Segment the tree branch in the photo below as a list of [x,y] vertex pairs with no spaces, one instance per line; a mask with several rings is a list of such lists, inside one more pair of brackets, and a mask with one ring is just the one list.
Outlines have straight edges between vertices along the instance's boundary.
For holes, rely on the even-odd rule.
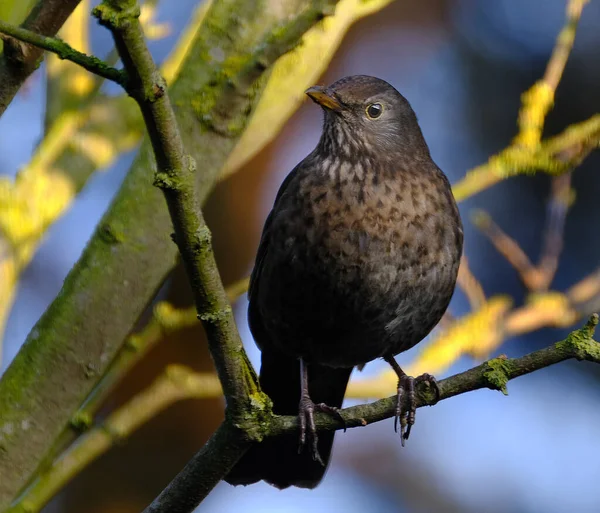
[[[172,227],[162,194],[152,185],[149,175],[155,166],[150,145],[144,144],[122,186],[79,260],[67,277],[61,292],[33,329],[24,345],[0,380],[0,445],[3,451],[0,460],[0,511],[13,499],[40,463],[52,450],[53,444],[69,426],[71,418],[109,365],[135,322],[175,263],[177,250],[168,237]],[[243,98],[241,89],[236,92],[237,99],[230,112],[231,124],[236,130],[223,133],[211,130],[205,119],[218,99],[233,93],[219,79],[225,75],[233,80],[258,51],[258,44],[278,44],[268,35],[281,33],[283,22],[288,28],[310,3],[306,0],[286,0],[278,9],[270,10],[268,1],[255,5],[244,0],[220,0],[213,2],[188,52],[179,75],[169,92],[174,104],[185,145],[197,161],[201,156],[204,173],[196,178],[202,202],[214,184],[219,171],[235,145],[264,86],[262,81],[252,85]],[[219,48],[224,60],[206,60],[211,48]],[[69,387],[64,387],[64,379],[69,380]]]
[[[118,51],[128,76],[127,91],[138,103],[149,134],[157,164],[155,183],[164,192],[175,232],[174,238],[178,246],[193,292],[197,311],[207,334],[209,346],[227,402],[228,409],[238,414],[247,409],[245,405],[251,396],[258,392],[257,379],[250,369],[235,322],[232,309],[220,278],[211,243],[211,235],[203,216],[195,185],[196,165],[194,159],[186,153],[164,81],[146,45],[139,18],[139,7],[136,0],[106,0],[93,10],[100,23],[111,31]],[[248,88],[256,77],[244,85]],[[269,62],[260,69],[266,69]]]
[[[74,416],[74,422],[77,426],[88,427],[92,425],[94,416],[114,387],[144,355],[161,340],[172,332],[195,326],[199,323],[197,312],[195,307],[180,309],[175,308],[167,302],[159,302],[154,309],[152,318],[141,331],[130,335],[100,381]],[[249,279],[245,278],[226,287],[225,291],[229,302],[232,303],[247,291]],[[221,394],[221,389],[219,385],[218,392],[215,396]]]
[[[592,338],[598,322],[598,315],[594,314],[584,327],[571,333],[566,339],[549,347],[515,359],[500,357],[489,361],[465,372],[443,380],[439,384],[441,401],[463,393],[484,388],[501,391],[506,394],[508,381],[568,359],[585,360],[600,363],[600,344]],[[211,473],[214,469],[203,458],[212,456],[205,446],[201,451],[203,457],[198,453],[144,513],[191,513],[207,492],[203,486],[201,491],[195,490],[194,483],[206,476],[218,477]],[[344,423],[334,417],[320,413],[315,415],[315,422],[318,430],[338,430],[348,428],[359,427],[393,417],[396,413],[396,395],[372,403],[342,409],[340,413],[344,419]],[[264,420],[265,428],[264,435],[270,437],[296,432],[299,428],[297,417],[290,416],[282,417],[272,415]],[[222,437],[208,442],[214,444],[213,449],[225,451],[226,465],[215,461],[219,472],[225,467],[230,468],[229,463],[234,459],[231,449],[227,444],[244,443],[239,433],[232,433],[228,438]],[[420,388],[417,392],[417,407],[434,404],[434,390]],[[250,444],[236,447],[240,451],[246,451]],[[219,429],[227,429],[226,423]]]
[[[112,446],[130,436],[149,419],[175,402],[187,399],[202,399],[218,397],[223,393],[215,374],[200,374],[178,365],[171,365],[150,386],[111,414],[98,425],[86,433],[37,478],[13,506],[5,513],[33,513],[38,511],[68,482]],[[516,359],[496,358],[469,370],[440,381],[440,400],[481,388],[503,389],[508,381],[571,358],[600,363],[600,345],[592,339],[597,319],[595,314],[583,328],[575,331],[564,340],[546,348]],[[206,479],[201,473],[212,467],[191,462],[189,470],[181,472],[187,477],[183,484],[190,487],[185,490],[172,485],[170,494],[145,511],[154,513],[162,511],[191,511],[178,502],[177,497],[193,497],[192,506],[211,490],[201,487],[198,492],[198,483],[206,483]],[[343,409],[342,413],[349,427],[359,427],[391,417],[395,414],[395,395],[372,403]],[[274,417],[268,435],[284,432],[294,432],[297,428],[295,417]],[[342,427],[328,416],[317,416],[318,426],[323,429],[338,429]],[[418,407],[429,405],[433,398],[428,390],[418,390]],[[367,398],[369,394],[363,383],[353,381],[354,390],[361,390],[361,394],[348,393],[348,397]],[[235,451],[244,451],[245,443],[232,433],[224,441],[237,440],[242,446],[236,446]],[[369,395],[377,397],[385,387],[393,389],[393,380]],[[174,489],[180,489],[176,495]]]
[[3,513],[34,513],[41,510],[56,493],[93,461],[105,453],[112,447],[120,443],[151,418],[178,401],[189,399],[215,398],[222,396],[222,389],[214,374],[200,374],[180,365],[170,365],[151,385],[112,413],[100,423],[85,433],[50,465],[37,475],[17,501]]
[[119,84],[124,85],[126,78],[125,74],[121,71],[111,67],[100,59],[94,56],[90,56],[73,48],[67,43],[57,38],[45,36],[30,30],[15,26],[0,20],[0,37],[6,41],[16,41],[28,44],[38,49],[42,49],[54,53],[60,58],[70,61],[97,75],[115,82]]
[[[548,347],[518,358],[507,358],[503,356],[488,361],[471,369],[440,381],[440,401],[468,392],[485,388],[502,391],[506,396],[508,381],[569,359],[583,360],[600,364],[600,344],[592,338],[599,319],[597,314],[593,314],[584,327],[571,333],[567,338]],[[393,417],[396,412],[396,395],[367,404],[342,409],[341,413],[348,428],[359,427]],[[291,432],[298,429],[297,417],[276,417],[272,422],[268,431],[269,437]],[[344,429],[344,424],[334,417],[320,413],[315,415],[316,426],[320,430],[335,430]],[[434,404],[434,390],[420,388],[417,392],[417,408]]]
[[[29,76],[37,67],[43,55],[42,50],[20,42],[14,39],[5,39],[3,53],[0,57],[0,100],[0,118],[22,85]],[[21,26],[23,29],[35,32],[44,36],[54,36],[81,0],[40,0],[32,10],[29,15]]]

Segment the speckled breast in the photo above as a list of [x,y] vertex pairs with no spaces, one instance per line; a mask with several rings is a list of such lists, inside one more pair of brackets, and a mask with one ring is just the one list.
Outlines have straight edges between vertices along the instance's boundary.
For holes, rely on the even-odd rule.
[[265,326],[282,350],[322,364],[334,366],[354,366],[388,354],[396,354],[410,348],[424,338],[439,321],[447,307],[454,289],[462,247],[462,230],[457,209],[446,178],[433,164],[418,173],[406,170],[388,177],[383,173],[373,173],[365,166],[331,162],[329,169],[335,170],[324,176],[307,173],[298,177],[274,214],[272,233],[274,244],[268,254],[260,293]]

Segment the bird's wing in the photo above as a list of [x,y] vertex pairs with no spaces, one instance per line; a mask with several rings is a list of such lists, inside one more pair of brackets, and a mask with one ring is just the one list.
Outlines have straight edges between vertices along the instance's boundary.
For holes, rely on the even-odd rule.
[[277,211],[278,204],[280,200],[293,178],[296,176],[299,166],[297,166],[286,176],[279,189],[273,207],[266,219],[258,249],[254,267],[251,273],[249,284],[248,296],[251,302],[257,287],[257,283],[260,278],[264,260],[268,250],[270,235],[270,230],[275,212]]
[[271,226],[281,198],[291,182],[297,174],[300,164],[289,173],[282,183],[277,194],[274,205],[265,222],[258,249],[254,267],[251,273],[248,292],[249,305],[248,312],[248,320],[251,331],[258,346],[262,349],[263,342],[266,340],[266,334],[264,329],[262,319],[258,307],[258,289],[261,275],[268,250],[270,238]]

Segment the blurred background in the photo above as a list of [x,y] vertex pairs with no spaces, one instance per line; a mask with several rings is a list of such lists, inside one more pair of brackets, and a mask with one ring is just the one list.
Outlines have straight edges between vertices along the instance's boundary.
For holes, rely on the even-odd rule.
[[[600,446],[597,435],[600,418],[600,370],[589,363],[563,363],[509,383],[509,397],[490,391],[469,393],[420,411],[408,446],[402,449],[391,420],[338,434],[330,472],[317,490],[277,490],[262,483],[241,489],[221,483],[198,509],[203,512],[432,512],[595,512],[600,510]],[[557,35],[564,23],[565,0],[407,0],[393,2],[381,11],[358,22],[350,30],[320,83],[327,84],[347,74],[370,74],[389,81],[408,98],[416,112],[435,161],[455,184],[469,170],[509,144],[515,133],[521,93],[542,76]],[[44,512],[138,512],[157,495],[215,429],[222,417],[223,402],[217,399],[183,401],[169,408],[91,465],[46,507]],[[286,125],[275,141],[214,191],[205,209],[225,284],[249,274],[263,223],[282,179],[315,145],[320,134],[321,112],[308,100]],[[51,227],[42,246],[23,275],[5,333],[2,369],[6,368],[37,319],[53,299],[120,184],[136,152],[132,152],[92,178],[67,214]],[[487,294],[509,294],[519,305],[526,293],[515,271],[468,219],[473,209],[483,207],[534,261],[540,253],[551,179],[545,175],[509,179],[459,204],[465,224],[465,250],[472,270]],[[555,109],[549,115],[544,134],[551,135],[600,111],[600,2],[592,1],[584,10],[574,48],[557,92]],[[600,209],[600,156],[597,152],[574,172],[572,184],[576,197],[565,224],[564,249],[552,288],[563,291],[596,270],[600,254],[600,239],[594,236]],[[0,174],[11,177],[28,161],[42,134],[45,99],[44,74],[35,72],[0,121]],[[146,387],[168,363],[178,362],[205,372],[212,366],[200,328],[183,331],[156,346],[123,382],[104,407],[104,415]],[[197,4],[197,0],[158,1],[157,21],[170,24],[171,34],[150,44],[157,61],[165,58]],[[494,354],[522,355],[562,338],[569,330],[545,329],[507,340]],[[190,304],[190,294],[181,269],[176,272],[161,295],[178,305]],[[247,350],[256,365],[260,359],[246,324],[246,296],[236,303],[236,314]],[[93,53],[104,56],[111,47],[107,32],[94,25],[91,32]],[[449,309],[456,318],[469,310],[464,294],[457,292]],[[465,356],[438,378],[469,368],[478,362]],[[355,378],[362,379],[378,373],[384,367],[376,361]],[[414,350],[397,358],[401,364],[412,361]]]

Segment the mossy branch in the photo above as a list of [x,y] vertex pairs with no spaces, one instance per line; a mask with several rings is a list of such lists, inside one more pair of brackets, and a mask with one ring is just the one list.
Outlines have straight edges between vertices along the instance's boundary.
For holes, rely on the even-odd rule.
[[157,165],[154,183],[164,192],[175,232],[174,239],[179,249],[193,292],[197,311],[206,331],[210,350],[227,400],[228,410],[239,416],[245,409],[250,396],[259,390],[255,375],[248,368],[246,357],[229,302],[218,271],[211,243],[211,235],[203,216],[196,184],[196,165],[194,159],[185,150],[175,115],[166,89],[166,85],[146,45],[142,27],[139,21],[139,7],[136,0],[106,0],[92,12],[102,24],[111,31],[118,51],[129,78],[126,85],[127,91],[138,103],[149,134]]
[[[598,314],[594,314],[582,328],[571,333],[567,338],[548,347],[518,358],[507,358],[503,356],[488,361],[474,368],[440,381],[440,401],[468,392],[485,388],[500,391],[507,395],[507,384],[511,380],[566,360],[573,359],[600,364],[600,344],[592,338],[599,320]],[[341,413],[348,428],[359,427],[393,417],[396,410],[396,395],[370,403],[342,409]],[[269,437],[298,429],[297,417],[276,417],[267,430]],[[319,414],[314,417],[318,430],[343,430],[344,426],[339,420],[324,414]],[[417,407],[432,405],[434,401],[434,391],[422,388],[417,391]]]
[[[27,340],[0,380],[0,445],[3,451],[0,460],[0,510],[8,506],[42,461],[50,459],[56,440],[69,428],[72,417],[105,371],[138,318],[175,264],[177,250],[168,236],[173,228],[163,197],[153,185],[149,172],[156,168],[150,145],[145,142],[121,187],[79,260],[70,272],[60,293],[30,333]],[[257,51],[259,44],[269,44],[269,35],[279,33],[283,24],[292,24],[296,15],[313,3],[308,0],[285,0],[285,9],[270,10],[268,2],[256,4],[241,0],[217,0],[212,3],[206,14],[202,30],[196,32],[177,79],[169,89],[185,144],[195,159],[202,158],[203,173],[196,177],[200,201],[204,200],[214,185],[219,171],[235,145],[264,87],[264,81],[253,84],[244,98],[238,90],[239,99],[231,109],[231,118],[237,129],[224,135],[206,127],[199,108],[207,98],[213,106],[216,99],[231,92],[225,87],[212,87],[216,80],[224,75],[234,78]],[[207,58],[211,48],[220,48],[224,56],[224,61]],[[127,99],[119,99],[117,104],[127,106]],[[33,424],[24,424],[23,419],[36,419]],[[70,387],[64,388],[64,380],[69,380]]]
[[[17,39],[8,38],[4,40],[4,49],[0,58],[0,101],[0,117],[2,115],[20,88],[28,77],[38,66],[43,54],[42,50],[34,46],[24,44]],[[46,36],[54,36],[77,6],[81,0],[39,0],[33,8],[20,28]]]
[[[188,399],[202,399],[219,396],[222,392],[218,381],[213,374],[199,374],[179,365],[172,365],[149,387],[113,413],[99,425],[85,434],[31,484],[26,493],[5,513],[32,513],[38,511],[69,481],[91,462],[130,435],[148,419],[177,401]],[[585,360],[600,364],[600,344],[592,339],[598,320],[597,315],[593,315],[584,327],[571,333],[566,339],[548,347],[519,358],[509,359],[503,356],[487,361],[476,367],[443,380],[439,382],[441,400],[479,389],[486,388],[507,393],[507,384],[511,380],[568,359]],[[178,500],[186,496],[192,506],[211,490],[206,488],[200,470],[199,461],[193,459],[182,473],[187,479],[180,479],[180,485],[171,487],[169,494],[147,512],[188,512]],[[375,402],[343,409],[342,414],[349,428],[365,426],[394,416],[396,395]],[[264,436],[273,436],[298,430],[297,419],[293,417],[268,416]],[[236,452],[241,452],[249,442],[239,434],[222,425],[222,432],[215,436],[212,443],[221,446],[221,440],[235,444],[228,449],[227,458],[234,458]],[[318,414],[316,420],[319,429],[332,430],[344,428],[339,422],[326,415]],[[430,405],[433,398],[429,389],[417,390],[418,407]],[[389,388],[393,388],[393,383],[389,383]]]
[[[210,232],[204,220],[196,187],[196,165],[194,159],[186,153],[164,80],[161,76],[145,43],[136,0],[106,0],[93,10],[100,23],[111,31],[127,75],[126,90],[137,102],[143,115],[157,164],[154,183],[163,191],[174,227],[174,239],[179,249],[192,289],[199,318],[204,325],[210,350],[227,403],[226,420],[209,441],[184,469],[185,480],[176,479],[176,486],[170,486],[149,506],[148,511],[175,511],[192,509],[217,484],[249,447],[252,441],[259,441],[263,434],[261,424],[256,419],[270,413],[270,400],[261,393],[256,375],[245,353],[218,270],[212,249]],[[290,42],[296,40],[316,21],[326,15],[322,10],[328,3],[316,2],[318,9],[310,5],[306,12],[282,31],[273,33],[249,63],[241,68],[237,75],[228,79],[228,83],[246,91],[276,59],[290,48]]]
[[124,86],[126,79],[126,75],[121,71],[111,67],[95,56],[90,56],[73,48],[67,43],[57,38],[45,36],[29,30],[9,24],[0,19],[0,36],[4,39],[13,38],[16,40],[53,53],[62,59],[68,60],[99,76],[113,81]]

